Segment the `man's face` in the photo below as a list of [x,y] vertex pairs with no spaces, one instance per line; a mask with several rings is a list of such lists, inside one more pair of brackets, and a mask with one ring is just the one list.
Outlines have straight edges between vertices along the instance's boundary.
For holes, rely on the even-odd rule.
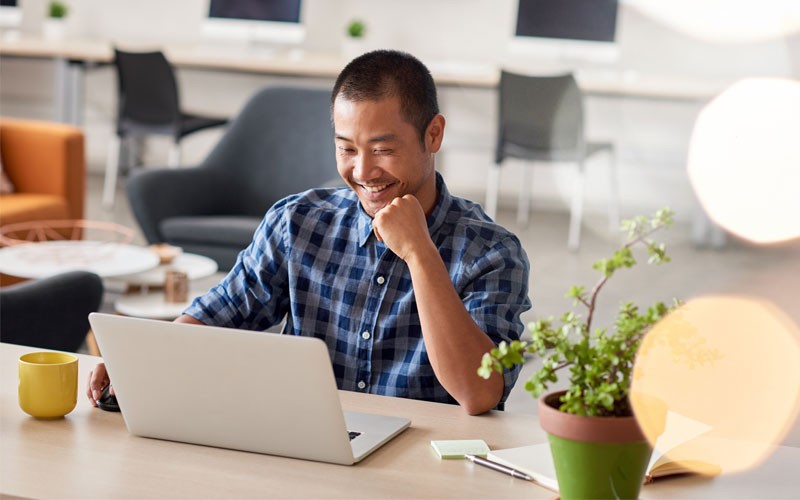
[[436,202],[434,163],[434,153],[440,148],[444,125],[444,118],[438,114],[430,123],[422,143],[414,126],[404,120],[401,114],[399,98],[395,97],[375,101],[371,100],[354,102],[339,96],[334,103],[333,115],[338,173],[356,193],[364,210],[372,217],[395,198],[410,194],[418,199],[426,213],[430,213]]

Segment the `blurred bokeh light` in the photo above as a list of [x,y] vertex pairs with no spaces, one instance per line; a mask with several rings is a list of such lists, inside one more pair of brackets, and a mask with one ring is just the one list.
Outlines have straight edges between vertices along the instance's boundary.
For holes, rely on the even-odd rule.
[[759,243],[774,243],[800,237],[800,119],[800,82],[780,79],[755,78],[743,80],[731,86],[705,107],[697,118],[690,143],[687,168],[692,185],[702,205],[709,217],[726,230],[742,238]]
[[[666,453],[669,457],[691,468],[696,468],[692,461],[718,466],[725,473],[747,470],[759,464],[767,457],[795,423],[800,409],[800,332],[787,316],[771,303],[750,298],[727,296],[710,296],[690,300],[654,326],[642,343],[635,363],[631,399],[636,415],[648,439],[659,448],[671,448],[682,441],[689,442]],[[664,407],[667,411],[666,429],[662,435]]]
[[698,39],[714,43],[749,43],[763,41],[781,37],[800,31],[800,1],[796,0],[624,0],[626,4],[633,7],[655,20],[675,30]]

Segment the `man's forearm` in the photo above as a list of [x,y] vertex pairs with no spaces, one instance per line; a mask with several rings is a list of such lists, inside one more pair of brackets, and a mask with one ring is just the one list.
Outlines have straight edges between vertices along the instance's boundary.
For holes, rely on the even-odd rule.
[[184,314],[182,314],[182,315],[175,319],[174,322],[179,323],[183,323],[200,325],[204,325],[206,324],[198,320],[191,316]]
[[495,374],[487,381],[476,375],[483,354],[494,347],[492,340],[478,327],[464,306],[453,285],[446,268],[436,248],[431,245],[429,249],[409,257],[406,262],[410,270],[426,349],[436,376],[445,389],[471,414],[479,414],[494,408],[501,399],[504,387],[502,375]]

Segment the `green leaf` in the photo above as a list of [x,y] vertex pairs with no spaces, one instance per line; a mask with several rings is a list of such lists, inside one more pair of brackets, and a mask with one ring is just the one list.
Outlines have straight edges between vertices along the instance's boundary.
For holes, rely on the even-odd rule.
[[[541,367],[525,382],[525,389],[537,398],[559,380],[562,370],[567,369],[569,385],[560,405],[561,410],[576,415],[604,416],[630,414],[630,408],[627,399],[632,378],[633,363],[644,336],[652,326],[678,305],[681,301],[673,300],[670,307],[659,301],[642,310],[630,300],[621,303],[611,328],[593,324],[594,318],[601,316],[595,310],[600,292],[618,269],[636,267],[637,261],[636,252],[646,250],[648,262],[658,264],[670,262],[664,243],[650,240],[655,232],[672,224],[674,214],[668,209],[661,209],[651,217],[639,216],[622,221],[621,229],[628,233],[628,241],[607,258],[599,259],[591,266],[603,275],[591,289],[575,284],[567,290],[565,297],[586,307],[585,318],[571,310],[561,314],[557,323],[552,316],[529,323],[530,341],[501,343],[484,356],[478,371],[483,378],[525,362],[525,355],[533,354],[542,357]],[[690,363],[712,362],[719,354],[687,340],[676,342],[675,348],[678,356]]]

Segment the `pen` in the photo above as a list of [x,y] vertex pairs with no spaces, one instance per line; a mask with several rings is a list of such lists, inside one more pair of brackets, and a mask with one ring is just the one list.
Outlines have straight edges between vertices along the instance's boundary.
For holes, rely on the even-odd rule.
[[524,472],[478,456],[468,454],[464,457],[472,462],[509,475],[513,477],[533,482],[534,478]]

